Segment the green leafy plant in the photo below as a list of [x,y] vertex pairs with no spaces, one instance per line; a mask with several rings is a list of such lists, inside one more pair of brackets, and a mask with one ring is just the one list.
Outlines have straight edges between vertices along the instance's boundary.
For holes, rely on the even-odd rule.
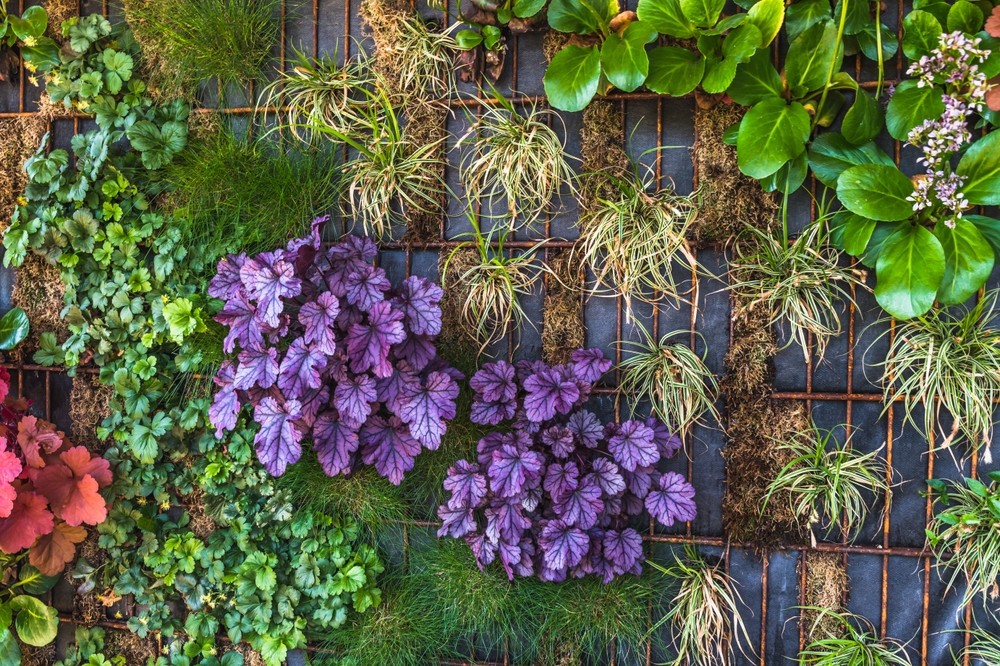
[[715,404],[719,391],[718,382],[701,357],[687,345],[668,342],[680,332],[667,333],[658,342],[643,328],[639,326],[645,340],[640,341],[621,341],[621,344],[630,346],[631,350],[621,363],[622,376],[618,391],[619,396],[628,396],[631,400],[632,409],[643,400],[650,400],[654,415],[684,438],[695,424],[702,423],[705,415],[720,420]]
[[104,653],[105,640],[105,630],[99,627],[89,627],[79,626],[75,628],[74,643],[66,648],[65,658],[56,662],[53,666],[126,666],[125,656],[113,656],[109,659]]
[[[984,461],[991,461],[990,446],[993,434],[995,402],[1000,398],[1000,353],[997,348],[1000,333],[991,322],[1000,292],[988,291],[973,308],[941,309],[897,325],[885,360],[877,365],[883,368],[882,381],[887,411],[900,398],[906,421],[926,437],[932,437],[937,430],[942,438],[938,447],[943,448],[964,440],[983,451]],[[949,431],[942,424],[942,412],[952,415],[952,425]],[[914,415],[923,412],[923,424],[918,424]]]
[[15,307],[7,311],[0,319],[0,350],[10,350],[14,348],[28,336],[30,326],[27,315],[23,309]]
[[20,60],[31,74],[59,63],[59,47],[52,39],[44,35],[48,22],[47,11],[41,6],[26,7],[20,16],[8,13],[7,0],[1,0],[0,5],[0,81],[11,81],[17,74]]
[[32,595],[41,595],[52,589],[59,580],[59,576],[47,576],[25,561],[29,553],[25,550],[19,554],[9,555],[0,550],[0,567],[11,573],[0,587],[0,665],[5,666],[18,666],[21,662],[22,653],[15,636],[28,645],[39,647],[47,645],[55,640],[59,624],[57,610]]
[[849,613],[838,613],[827,608],[815,607],[806,607],[817,614],[813,627],[825,626],[820,622],[832,618],[839,631],[813,641],[798,655],[800,665],[833,666],[905,666],[911,663],[905,649],[905,645],[893,639],[880,639],[877,631],[873,624],[866,618]]
[[940,502],[942,507],[934,516],[926,530],[929,546],[937,561],[937,567],[952,570],[947,579],[946,593],[954,586],[960,575],[965,577],[967,585],[962,598],[963,607],[978,595],[994,597],[1000,589],[1000,504],[1000,471],[987,474],[990,481],[989,487],[975,478],[967,478],[962,482],[930,478],[927,483],[935,503]]
[[[995,634],[985,630],[977,628],[966,632],[974,639],[968,646],[963,649],[960,656],[969,658],[975,661],[979,661],[986,664],[1000,663],[1000,638]],[[960,662],[956,658],[956,664]]]
[[842,443],[833,438],[833,431],[821,431],[813,426],[809,431],[794,433],[789,442],[774,441],[776,445],[794,456],[780,471],[768,487],[761,509],[762,515],[774,496],[787,494],[790,509],[800,522],[808,527],[814,549],[816,545],[815,526],[825,523],[827,536],[839,526],[849,538],[854,538],[867,517],[869,509],[864,493],[885,494],[887,511],[892,492],[887,476],[885,462],[878,456],[879,451],[861,453],[851,448],[848,440]]
[[468,10],[462,9],[458,21],[470,27],[459,31],[455,34],[456,47],[462,51],[458,60],[464,68],[462,72],[463,80],[478,80],[479,73],[484,73],[489,81],[496,82],[502,72],[507,49],[506,32],[522,32],[535,25],[542,24],[546,16],[545,8],[548,0],[473,0]]

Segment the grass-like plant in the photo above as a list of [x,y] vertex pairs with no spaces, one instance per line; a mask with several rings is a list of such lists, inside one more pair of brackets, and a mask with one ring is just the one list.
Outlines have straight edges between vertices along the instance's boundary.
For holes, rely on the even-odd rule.
[[891,499],[891,487],[887,478],[885,462],[880,458],[878,450],[864,454],[849,447],[849,440],[842,443],[833,438],[833,431],[821,431],[814,426],[808,430],[795,433],[788,442],[774,441],[779,449],[788,451],[795,457],[785,465],[768,487],[761,510],[762,515],[774,495],[787,495],[790,508],[799,521],[809,529],[813,547],[817,545],[814,528],[825,521],[827,536],[838,525],[849,536],[862,526],[870,508],[865,499],[864,492],[885,493],[887,506]]
[[749,229],[753,236],[748,243],[738,244],[730,273],[732,282],[730,286],[744,309],[762,304],[770,311],[771,323],[786,322],[790,330],[789,344],[796,343],[801,347],[806,363],[810,362],[809,334],[813,335],[818,355],[822,359],[830,339],[840,334],[842,328],[838,308],[839,303],[852,301],[851,287],[865,288],[864,271],[839,266],[840,253],[816,241],[819,225],[815,225],[790,244],[756,228]]
[[893,639],[880,639],[874,625],[866,618],[850,613],[839,613],[826,608],[810,607],[806,610],[817,612],[813,627],[821,627],[820,621],[834,619],[832,625],[840,631],[829,633],[824,637],[812,641],[799,655],[799,664],[803,666],[809,665],[820,666],[907,666],[911,663],[906,652],[905,645]]
[[966,478],[964,483],[934,479],[927,481],[935,500],[943,505],[942,510],[935,514],[927,528],[928,543],[937,561],[938,567],[950,569],[951,573],[947,578],[946,594],[963,574],[968,582],[962,601],[963,606],[980,594],[986,599],[987,594],[994,598],[1000,593],[1000,471],[988,472],[989,486],[973,478]]
[[595,293],[606,291],[625,300],[627,320],[631,321],[632,301],[653,302],[664,296],[677,302],[684,297],[674,276],[675,262],[692,269],[696,264],[696,258],[686,243],[686,234],[697,213],[696,197],[679,195],[671,189],[658,189],[651,179],[651,173],[643,180],[637,163],[632,174],[621,177],[610,174],[601,174],[613,196],[597,198],[596,203],[579,222],[580,232],[578,247],[583,259],[595,276]]
[[[1000,664],[1000,636],[985,630],[978,628],[967,632],[973,640],[961,653],[962,657],[967,657],[974,662],[981,662],[989,666]],[[956,664],[966,662],[956,660]]]
[[510,101],[494,91],[494,104],[487,104],[466,135],[460,139],[460,144],[472,146],[462,164],[462,179],[469,191],[470,197],[478,198],[505,199],[512,225],[517,222],[530,223],[543,213],[564,185],[573,185],[575,177],[565,152],[565,143],[548,123],[553,117],[565,126],[560,116],[551,110],[541,109],[533,104],[518,112]]
[[658,342],[643,327],[637,326],[645,339],[641,341],[621,341],[620,344],[631,346],[631,354],[618,366],[623,371],[618,394],[629,397],[633,412],[641,400],[650,400],[654,415],[684,437],[696,423],[703,423],[705,415],[720,420],[715,404],[719,391],[718,382],[701,357],[688,346],[680,343],[671,343],[670,339],[681,332],[666,333]]
[[[991,289],[971,308],[938,309],[924,316],[897,323],[894,338],[884,361],[875,365],[882,367],[886,410],[890,409],[895,399],[900,397],[906,421],[927,437],[933,436],[936,428],[941,434],[940,448],[948,447],[963,439],[982,449],[984,462],[991,462],[989,446],[993,435],[994,413],[1000,392],[1000,331],[992,322],[999,292]],[[950,413],[953,419],[951,430],[945,430],[941,425],[942,412]],[[921,402],[923,406],[922,430],[915,417]],[[890,320],[884,319],[877,323],[885,324]]]
[[671,629],[675,658],[667,663],[671,665],[710,666],[729,663],[734,648],[742,639],[748,647],[750,639],[740,614],[738,604],[743,603],[734,582],[724,570],[722,561],[711,565],[698,555],[692,546],[687,546],[684,559],[674,553],[675,563],[667,568],[647,560],[647,564],[663,573],[672,583],[674,594],[664,613],[650,628],[650,635],[666,623]]

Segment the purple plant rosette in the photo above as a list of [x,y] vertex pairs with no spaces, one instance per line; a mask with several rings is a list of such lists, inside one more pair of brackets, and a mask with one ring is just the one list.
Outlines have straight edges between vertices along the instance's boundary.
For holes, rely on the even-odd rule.
[[471,419],[478,424],[495,426],[513,420],[510,433],[492,432],[478,441],[478,461],[459,460],[450,468],[444,486],[452,495],[437,511],[443,523],[437,535],[466,539],[481,569],[499,559],[509,578],[536,575],[547,582],[595,574],[606,583],[622,573],[640,574],[643,555],[641,535],[627,523],[645,510],[665,526],[695,518],[694,488],[677,472],[658,473],[656,463],[683,448],[681,440],[656,418],[601,425],[597,416],[583,408],[596,381],[612,366],[599,349],[575,350],[570,363],[553,366],[540,362],[521,361],[514,365],[503,361],[485,364],[470,380],[475,393]]
[[437,449],[455,412],[458,384],[465,377],[437,356],[434,341],[441,328],[441,287],[421,277],[409,277],[394,291],[384,271],[371,263],[378,251],[371,239],[351,236],[324,249],[319,234],[329,217],[314,218],[311,236],[291,240],[285,248],[253,256],[230,255],[221,261],[208,293],[226,303],[215,319],[229,328],[222,347],[227,354],[237,353],[236,360],[223,363],[214,380],[219,387],[209,413],[218,438],[235,427],[240,410],[249,403],[260,427],[254,438],[258,457],[269,473],[278,477],[301,456],[303,439],[310,439],[326,475],[349,474],[361,464],[374,464],[377,472],[398,486],[422,449]]

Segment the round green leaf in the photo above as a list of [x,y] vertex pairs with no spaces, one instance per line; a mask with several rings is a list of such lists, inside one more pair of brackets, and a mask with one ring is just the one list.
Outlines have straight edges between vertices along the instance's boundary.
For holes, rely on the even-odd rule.
[[455,36],[456,47],[463,50],[469,50],[474,48],[483,42],[483,36],[478,32],[466,29],[457,32]]
[[551,106],[563,111],[579,111],[586,107],[596,93],[601,72],[600,54],[596,46],[585,48],[574,45],[569,45],[560,50],[551,61],[543,78],[544,88]]
[[645,47],[651,36],[655,38],[655,32],[639,20],[628,25],[621,38],[614,34],[609,35],[601,49],[601,66],[606,77],[615,86],[624,92],[632,92],[644,82],[648,73],[649,62]]
[[980,205],[993,205],[1000,204],[1000,132],[994,131],[981,138],[972,145],[961,158],[955,172],[967,178],[962,190],[970,203]]
[[804,150],[799,156],[787,162],[773,174],[760,180],[761,187],[767,192],[777,191],[790,194],[798,189],[804,181],[808,172],[808,163],[807,154]]
[[705,91],[710,94],[720,93],[725,91],[734,79],[738,64],[738,60],[731,58],[725,58],[721,60],[713,58],[707,61],[702,86]]
[[[844,34],[851,35],[855,35],[862,31],[871,20],[870,11],[870,0],[849,0],[846,10],[845,27]],[[839,22],[843,8],[842,7],[844,0],[837,0],[833,12],[833,16],[835,21]]]
[[900,319],[907,319],[924,314],[932,307],[944,274],[944,251],[939,242],[930,231],[919,225],[904,224],[885,241],[879,254],[876,266],[877,284],[875,290],[876,301],[890,314]]
[[58,628],[58,619],[56,609],[46,605],[37,598],[26,595],[19,595],[10,600],[10,605],[12,610],[16,612],[14,623],[18,636],[23,642],[33,646],[40,647],[46,645],[55,639]]
[[863,254],[868,245],[876,226],[877,222],[873,220],[848,212],[843,231],[843,247],[846,252],[853,256],[859,256]]
[[972,224],[977,228],[993,249],[995,256],[995,261],[1000,263],[1000,220],[980,215],[973,215],[965,214],[962,219]]
[[680,0],[680,7],[686,17],[696,26],[706,28],[713,26],[717,21],[725,5],[725,0]]
[[[856,36],[861,51],[869,60],[878,61],[878,38],[876,32],[876,24],[872,21]],[[882,54],[883,62],[890,60],[896,53],[898,49],[898,42],[895,32],[884,24],[878,24],[881,26]]]
[[771,63],[770,52],[766,49],[759,49],[748,61],[740,64],[737,68],[737,75],[727,90],[727,94],[738,104],[745,106],[752,106],[769,97],[780,97],[782,92],[782,82],[779,74]]
[[681,10],[680,0],[640,0],[636,10],[640,21],[646,23],[656,31],[660,33],[683,39],[695,37],[695,28]]
[[27,337],[29,330],[29,323],[28,318],[24,310],[20,308],[12,308],[0,318],[0,350],[11,350]]
[[528,18],[533,16],[539,12],[546,5],[546,0],[514,0],[512,8],[513,15],[519,18]]
[[968,33],[976,33],[983,27],[984,21],[984,16],[982,11],[978,7],[967,0],[958,0],[951,7],[948,13],[947,24],[947,28],[949,32],[961,31]]
[[759,179],[772,174],[788,161],[802,153],[810,132],[810,120],[808,112],[797,101],[787,105],[782,98],[768,98],[759,103],[747,112],[741,123],[738,138],[738,164],[741,171],[748,176]]
[[733,59],[738,63],[747,62],[755,52],[761,40],[760,30],[754,24],[745,24],[730,32],[724,39],[722,46],[722,53],[728,59]]
[[843,54],[837,39],[837,27],[832,20],[821,20],[798,36],[789,48],[785,63],[786,80],[794,95],[798,96],[819,88],[825,84],[831,62],[836,56],[838,61],[833,70],[839,70]]
[[908,80],[900,83],[896,88],[887,108],[885,122],[890,135],[897,140],[904,141],[911,130],[928,119],[940,117],[944,112],[945,108],[941,90],[936,87],[930,86],[918,87],[917,82],[912,80]]
[[941,24],[931,13],[921,10],[913,10],[903,20],[904,33],[902,43],[903,52],[909,60],[916,60],[923,56],[927,55],[938,46],[939,38],[943,31]]
[[943,32],[948,20],[948,15],[951,5],[946,2],[940,2],[920,3],[915,3],[915,9],[928,12],[936,18],[942,27]]
[[913,214],[912,203],[905,198],[913,193],[913,186],[910,180],[894,166],[871,164],[865,164],[848,168],[839,177],[837,183],[837,194],[844,206],[849,210],[864,217],[880,221],[898,221],[910,218]]
[[694,90],[701,81],[705,68],[705,60],[699,54],[680,47],[665,46],[652,49],[649,54],[649,70],[645,86],[654,92],[674,96],[683,96]]
[[21,588],[26,594],[37,595],[43,594],[53,588],[59,580],[61,576],[48,576],[43,574],[35,567],[29,564],[22,566],[18,574],[18,579],[21,584]]
[[550,28],[560,32],[580,34],[588,34],[598,31],[598,23],[594,13],[583,3],[576,0],[551,0],[547,13],[547,18]]
[[937,223],[934,230],[934,235],[940,243],[944,251],[945,259],[944,275],[937,293],[937,300],[946,305],[962,303],[972,297],[985,282],[992,271],[995,260],[992,248],[974,224],[962,219],[956,219],[954,229],[949,228],[942,220]]
[[884,125],[884,118],[881,105],[869,94],[862,88],[858,87],[854,103],[845,115],[842,127],[842,133],[845,139],[855,145],[865,144],[875,138],[881,131]]
[[764,48],[770,45],[780,31],[784,16],[784,0],[760,0],[748,10],[748,21],[757,27],[761,34],[761,39],[757,48]]
[[841,134],[834,132],[827,132],[816,137],[810,146],[809,155],[810,166],[819,180],[828,187],[835,188],[840,174],[848,168],[862,164],[882,164],[888,166],[894,166],[893,160],[872,142],[860,146],[856,146],[847,141]]
[[0,666],[20,666],[22,658],[22,654],[18,644],[14,637],[12,632],[7,628],[2,628],[0,631]]
[[787,36],[790,43],[795,41],[804,31],[824,19],[832,19],[831,5],[829,0],[800,0],[788,6],[785,12],[785,21]]

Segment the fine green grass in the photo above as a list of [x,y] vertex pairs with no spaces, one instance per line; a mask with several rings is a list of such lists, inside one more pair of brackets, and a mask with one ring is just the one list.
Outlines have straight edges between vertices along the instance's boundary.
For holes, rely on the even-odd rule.
[[805,666],[907,666],[911,663],[903,644],[892,639],[880,639],[874,625],[866,618],[848,613],[838,613],[826,608],[811,607],[807,609],[819,613],[813,626],[820,626],[820,621],[829,618],[835,619],[833,625],[840,630],[837,634],[831,634],[811,642],[799,655],[799,664]]
[[[1000,636],[978,628],[968,632],[973,640],[962,652],[962,656],[968,656],[974,663],[978,661],[991,666],[996,664],[1000,664]],[[956,664],[960,664],[965,662],[956,659]]]

